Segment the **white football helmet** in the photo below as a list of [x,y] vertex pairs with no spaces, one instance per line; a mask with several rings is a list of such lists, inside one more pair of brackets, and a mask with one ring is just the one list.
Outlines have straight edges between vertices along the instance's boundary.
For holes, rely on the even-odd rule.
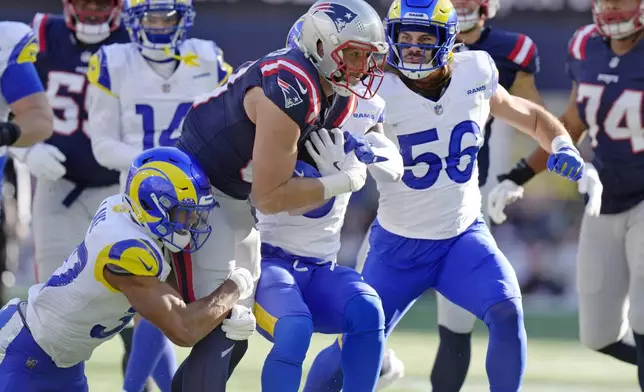
[[[385,61],[388,48],[384,34],[384,28],[380,17],[370,5],[362,0],[318,0],[303,17],[300,39],[297,43],[300,49],[313,63],[320,74],[328,80],[337,94],[344,96],[354,94],[367,100],[375,95],[383,79]],[[344,53],[350,51],[353,59],[345,61]],[[355,65],[356,61],[360,61],[361,65]]]
[[451,0],[457,12],[458,20],[458,24],[460,32],[467,32],[475,27],[481,18],[485,20],[492,19],[496,14],[500,6],[499,0]]
[[594,21],[600,34],[606,37],[614,39],[626,39],[644,28],[644,0],[639,1],[635,0],[594,0],[592,12]]

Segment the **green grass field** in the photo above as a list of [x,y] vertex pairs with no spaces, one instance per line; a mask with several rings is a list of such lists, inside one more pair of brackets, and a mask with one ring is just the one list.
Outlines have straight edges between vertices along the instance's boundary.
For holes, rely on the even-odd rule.
[[[574,314],[526,316],[529,339],[528,362],[523,392],[616,392],[637,391],[635,368],[581,347],[576,341],[576,322]],[[429,391],[428,375],[432,365],[437,342],[434,325],[435,313],[432,300],[419,301],[390,338],[390,345],[406,366],[406,377],[387,391],[406,392]],[[112,392],[121,389],[120,358],[122,351],[120,340],[116,338],[97,349],[87,366],[87,372],[92,392]],[[270,348],[270,344],[258,335],[251,340],[249,350],[230,381],[228,392],[259,392],[261,368],[266,354]],[[464,392],[480,392],[488,390],[484,364],[487,341],[485,329],[478,326],[473,344],[472,364]],[[314,338],[305,365],[305,373],[318,351],[333,340],[332,336],[319,335]],[[187,355],[187,350],[179,349],[178,354],[181,359]]]

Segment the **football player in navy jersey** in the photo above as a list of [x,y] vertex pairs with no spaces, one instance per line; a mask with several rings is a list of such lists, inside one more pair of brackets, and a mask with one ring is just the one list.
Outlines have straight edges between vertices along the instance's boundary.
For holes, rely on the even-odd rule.
[[[63,0],[63,15],[36,14],[32,21],[32,27],[38,40],[39,48],[36,67],[54,112],[54,133],[50,138],[27,149],[13,149],[12,153],[29,167],[30,171],[37,179],[33,208],[33,219],[37,281],[46,280],[62,263],[84,237],[86,229],[99,205],[108,196],[119,193],[119,173],[100,166],[94,158],[87,132],[86,92],[88,83],[85,75],[90,57],[103,44],[129,42],[129,37],[121,22],[121,0]],[[125,343],[126,353],[123,359],[124,367],[130,348],[132,328],[125,328],[121,333]]]
[[[268,215],[284,211],[296,212],[317,207],[337,195],[354,191],[362,187],[366,179],[366,169],[352,164],[350,152],[355,150],[360,159],[372,164],[375,155],[366,144],[355,144],[339,150],[335,148],[342,140],[327,146],[323,154],[336,172],[319,178],[292,178],[298,153],[311,132],[328,133],[323,127],[326,116],[339,111],[339,118],[348,118],[355,105],[350,104],[352,100],[334,99],[333,95],[348,97],[354,94],[368,98],[375,94],[382,80],[385,57],[388,48],[381,19],[372,7],[363,0],[317,1],[305,15],[298,49],[290,48],[281,49],[239,67],[229,78],[228,83],[194,103],[185,119],[177,147],[196,157],[205,169],[212,183],[219,206],[212,215],[213,234],[204,248],[193,254],[183,253],[182,267],[176,271],[184,297],[188,300],[202,297],[222,282],[236,265],[247,266],[257,279],[259,275],[259,240],[251,208],[251,203],[262,213]],[[231,359],[212,354],[226,344],[235,346],[234,342],[225,338],[223,331],[234,329],[237,317],[234,310],[232,318],[197,345],[186,360],[191,365],[182,367],[174,378],[181,377],[184,391],[221,390],[221,378],[231,373],[216,372],[211,369],[226,369],[220,363]]]
[[[582,221],[577,262],[577,285],[579,300],[579,328],[581,343],[587,347],[628,363],[637,364],[640,387],[644,390],[644,310],[639,305],[644,298],[644,244],[641,239],[644,234],[644,141],[642,117],[644,113],[644,70],[641,65],[644,54],[644,0],[596,0],[593,5],[593,24],[579,28],[570,40],[567,70],[572,80],[572,88],[567,108],[561,119],[575,141],[585,133],[590,137],[594,153],[593,163],[587,165],[587,173],[580,181],[580,192],[587,192],[587,197],[600,212],[596,217],[587,208]],[[538,173],[544,170],[547,160],[545,151],[537,150],[510,172],[505,181],[507,187],[518,189]],[[509,203],[502,191],[498,196],[500,204]],[[625,313],[627,297],[633,305]],[[633,331],[634,344],[628,333],[629,324]]]

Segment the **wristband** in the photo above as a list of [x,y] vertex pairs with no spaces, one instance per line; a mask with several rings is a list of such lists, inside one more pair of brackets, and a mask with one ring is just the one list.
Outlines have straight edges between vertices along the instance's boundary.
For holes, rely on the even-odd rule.
[[346,193],[352,192],[352,182],[350,177],[347,173],[343,172],[338,172],[338,173],[330,175],[317,178],[322,184],[324,188],[324,200],[327,200],[338,195]]
[[499,182],[501,182],[506,179],[509,179],[517,185],[522,186],[530,180],[536,175],[536,172],[530,167],[525,159],[521,159],[514,168],[509,173],[500,175],[497,178]]
[[0,146],[9,146],[13,144],[17,141],[21,134],[21,129],[16,123],[10,122],[0,122]]

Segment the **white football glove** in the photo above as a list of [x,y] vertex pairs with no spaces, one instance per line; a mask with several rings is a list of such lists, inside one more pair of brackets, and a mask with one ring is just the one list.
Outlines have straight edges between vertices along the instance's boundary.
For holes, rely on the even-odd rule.
[[12,149],[12,154],[18,158],[22,162],[26,164],[31,174],[37,178],[43,178],[52,181],[60,180],[66,173],[66,167],[61,163],[66,161],[65,155],[56,147],[52,145],[44,143],[39,143],[24,149],[20,148]]
[[233,281],[238,287],[239,295],[239,299],[242,300],[246,299],[253,295],[254,287],[254,281],[252,275],[249,270],[241,267],[237,267],[229,275],[228,279]]
[[585,213],[590,216],[597,216],[600,214],[602,193],[603,191],[603,187],[596,169],[591,163],[586,163],[583,175],[578,181],[578,191],[582,194],[588,194],[588,200],[585,207]]
[[[330,131],[323,129],[311,133],[309,140],[305,141],[305,146],[315,163],[321,175],[326,176],[335,174],[342,172],[349,176],[351,183],[351,191],[355,192],[364,186],[367,177],[366,166],[358,160],[353,151],[347,154],[344,149],[345,139],[342,130],[335,128]],[[333,134],[333,139],[330,138]]]
[[256,326],[256,321],[255,317],[249,308],[241,305],[235,305],[232,309],[230,317],[223,320],[221,329],[226,335],[228,339],[239,341],[242,340],[248,340],[250,336],[254,333]]
[[504,211],[505,207],[510,204],[523,197],[524,189],[523,187],[518,185],[511,180],[505,179],[491,190],[488,196],[488,213],[493,222],[497,224],[503,223],[507,217]]

